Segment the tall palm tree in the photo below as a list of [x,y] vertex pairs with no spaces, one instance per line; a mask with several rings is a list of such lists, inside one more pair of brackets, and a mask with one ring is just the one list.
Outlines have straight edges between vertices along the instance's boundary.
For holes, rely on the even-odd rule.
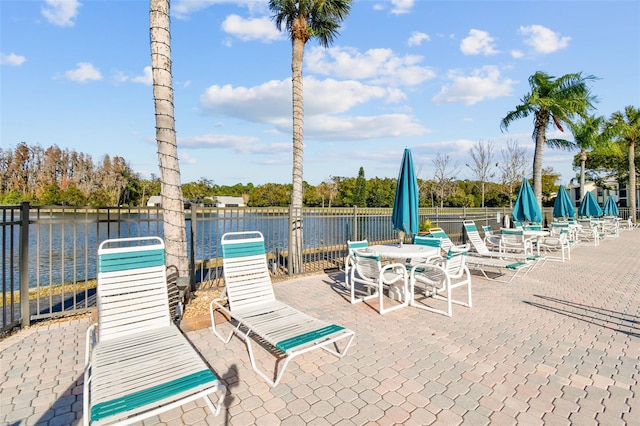
[[629,181],[629,196],[631,212],[630,216],[635,223],[637,218],[636,213],[636,190],[635,146],[640,139],[640,109],[632,106],[626,106],[623,114],[619,111],[612,114],[608,126],[615,133],[624,140],[628,147]]
[[180,178],[175,127],[171,65],[169,0],[150,0],[150,37],[151,59],[153,78],[153,91],[156,121],[156,135],[161,181],[161,190],[163,213],[163,230],[166,249],[167,264],[176,266],[180,277],[189,277],[189,269],[187,251],[185,215]]
[[291,208],[291,225],[292,233],[290,241],[291,257],[293,272],[298,272],[302,270],[302,215],[303,193],[303,92],[302,67],[305,43],[313,37],[324,47],[330,46],[337,35],[341,23],[350,12],[352,0],[269,0],[269,7],[273,14],[273,18],[279,31],[286,29],[292,43],[292,84],[293,118],[293,158]]
[[515,120],[533,115],[534,119],[534,128],[532,136],[535,142],[535,149],[533,165],[533,188],[536,199],[542,206],[542,169],[543,151],[544,145],[548,143],[553,147],[571,148],[571,142],[561,139],[547,140],[546,135],[547,128],[552,126],[564,132],[563,124],[568,124],[577,116],[586,117],[589,109],[593,108],[593,103],[597,99],[591,95],[587,82],[597,79],[592,75],[584,77],[581,73],[573,73],[557,78],[543,72],[539,71],[529,77],[530,92],[521,99],[521,104],[517,106],[502,119],[500,127],[504,131]]
[[589,151],[597,148],[602,145],[607,141],[606,134],[602,132],[605,121],[604,117],[597,117],[592,115],[580,120],[570,123],[569,126],[574,137],[572,146],[580,150],[580,195],[584,195],[585,176],[586,164]]

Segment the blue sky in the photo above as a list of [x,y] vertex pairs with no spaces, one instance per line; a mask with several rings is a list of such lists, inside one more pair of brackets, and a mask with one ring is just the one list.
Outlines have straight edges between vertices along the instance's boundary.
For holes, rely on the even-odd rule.
[[[304,63],[305,134],[304,179],[314,186],[332,176],[355,177],[362,165],[366,177],[397,177],[404,147],[411,148],[420,179],[433,178],[435,155],[449,155],[460,179],[471,178],[469,149],[479,141],[495,143],[497,162],[500,148],[513,139],[533,157],[532,119],[521,119],[503,133],[498,124],[529,90],[528,77],[539,70],[555,76],[578,72],[600,78],[590,86],[598,99],[596,114],[608,116],[640,101],[640,1],[357,1],[333,45],[325,50],[312,40],[306,45]],[[1,145],[6,150],[21,142],[66,148],[91,154],[96,164],[103,154],[123,156],[142,177],[158,174],[150,68],[148,0],[100,1],[58,0],[34,1],[0,1]],[[176,127],[183,184],[204,177],[222,185],[291,182],[291,45],[286,35],[276,31],[266,1],[173,0],[171,25]],[[545,149],[544,164],[562,175],[564,185],[576,174],[571,167],[572,152]],[[570,134],[553,133],[549,136],[572,139]]]

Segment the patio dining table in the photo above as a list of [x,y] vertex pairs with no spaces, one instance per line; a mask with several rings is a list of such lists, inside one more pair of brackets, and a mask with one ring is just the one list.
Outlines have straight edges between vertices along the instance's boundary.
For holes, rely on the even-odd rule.
[[542,239],[550,235],[550,231],[544,230],[528,230],[526,229],[522,231],[525,238],[531,238],[535,244],[536,245],[537,253],[538,257],[540,254],[540,248],[539,244],[536,244]]
[[[382,258],[389,258],[403,261],[400,263],[410,263],[412,259],[423,259],[426,261],[440,255],[440,249],[436,247],[431,247],[423,245],[411,244],[404,244],[400,245],[396,244],[390,245],[372,245],[367,247],[367,250],[375,253]],[[398,286],[392,286],[393,288],[389,293],[390,297],[395,300],[403,300],[405,296],[403,293],[403,289]]]

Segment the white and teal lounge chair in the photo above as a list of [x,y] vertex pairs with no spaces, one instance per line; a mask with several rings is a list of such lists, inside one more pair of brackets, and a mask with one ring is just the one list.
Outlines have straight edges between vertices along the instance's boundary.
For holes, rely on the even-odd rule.
[[[84,376],[83,415],[85,425],[126,424],[137,422],[200,398],[204,399],[214,415],[218,415],[226,389],[191,344],[172,321],[168,302],[164,242],[158,237],[107,239],[98,247],[97,298],[98,322],[88,329]],[[211,398],[217,394],[216,404]]]
[[487,247],[484,241],[480,236],[474,221],[466,220],[462,222],[468,239],[476,252],[469,252],[467,259],[467,264],[470,269],[480,272],[485,278],[497,281],[506,282],[510,282],[519,275],[525,276],[541,258],[536,256],[517,253],[508,253],[492,251]]
[[[234,334],[241,338],[247,346],[253,370],[272,386],[276,386],[280,381],[290,360],[309,351],[321,348],[340,358],[345,355],[354,337],[354,332],[338,325],[325,322],[310,316],[276,299],[268,269],[264,240],[263,234],[256,231],[227,233],[222,236],[223,272],[225,287],[222,294],[210,304],[210,313],[213,333],[226,344]],[[260,344],[267,342],[274,353],[285,356],[283,365],[275,369],[273,379],[260,369],[254,357],[251,336],[258,337]],[[220,310],[231,318],[231,322],[234,327],[228,335],[224,336],[215,321],[214,314],[215,310]],[[338,342],[345,342],[341,351],[338,347]]]

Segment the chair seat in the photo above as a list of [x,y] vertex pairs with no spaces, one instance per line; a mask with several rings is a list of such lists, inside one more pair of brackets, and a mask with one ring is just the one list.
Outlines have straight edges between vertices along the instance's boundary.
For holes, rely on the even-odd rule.
[[101,424],[149,410],[149,405],[160,407],[179,401],[183,404],[186,396],[193,395],[193,399],[199,398],[217,388],[218,379],[175,326],[168,326],[149,332],[124,336],[98,343],[94,348],[92,366],[93,373],[90,386],[92,396],[91,417],[92,424]]

